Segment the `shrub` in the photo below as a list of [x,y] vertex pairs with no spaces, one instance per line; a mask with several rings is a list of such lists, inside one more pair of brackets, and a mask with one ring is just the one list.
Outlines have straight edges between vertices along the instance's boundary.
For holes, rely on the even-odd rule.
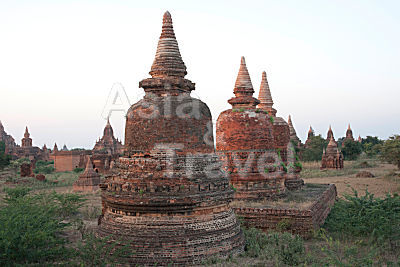
[[82,168],[75,168],[73,171],[76,173],[80,173],[81,172],[85,170]]
[[4,266],[24,264],[22,265],[46,265],[51,262],[61,260],[71,256],[71,250],[65,247],[66,241],[60,233],[69,225],[65,220],[70,218],[69,216],[76,214],[78,208],[84,200],[80,196],[73,194],[41,193],[34,195],[29,194],[30,188],[18,187],[12,189],[10,188],[6,189],[5,205],[0,208],[0,265]]
[[3,169],[4,167],[9,165],[11,160],[11,156],[6,154],[5,153],[5,143],[2,141],[0,141],[0,169]]
[[244,234],[246,243],[245,244],[245,255],[251,257],[262,257],[269,260],[275,260],[276,264],[282,263],[291,266],[298,265],[304,263],[306,259],[304,243],[303,239],[298,236],[294,236],[289,233],[282,233],[272,232],[267,234],[258,229],[242,227]]
[[306,161],[317,161],[321,160],[322,156],[323,149],[327,146],[327,141],[324,139],[319,135],[318,136],[314,136],[310,137],[310,140],[306,147],[301,148],[300,150],[301,160]]
[[359,155],[361,154],[362,150],[362,145],[358,142],[350,140],[345,140],[342,146],[342,152],[345,160],[356,160]]
[[78,266],[112,266],[118,259],[118,263],[123,263],[120,258],[125,258],[129,251],[128,245],[118,245],[117,242],[111,242],[110,237],[100,238],[96,237],[94,234],[90,233],[85,235],[83,240],[79,242],[76,251],[75,258]]
[[385,198],[375,198],[367,189],[364,196],[359,197],[357,191],[353,190],[353,195],[345,195],[345,199],[341,199],[336,202],[325,222],[324,227],[330,232],[335,234],[351,235],[357,237],[367,237],[372,242],[381,244],[386,243],[392,246],[397,246],[400,241],[400,197],[396,194],[392,195],[388,194]]
[[52,161],[46,162],[48,161],[42,161],[40,160],[36,162],[36,164],[34,172],[35,173],[49,174],[54,172],[55,168],[54,167],[54,162]]
[[388,140],[386,140],[382,146],[381,151],[381,158],[386,161],[390,163],[395,164],[400,170],[400,136],[396,135],[398,136],[393,136]]

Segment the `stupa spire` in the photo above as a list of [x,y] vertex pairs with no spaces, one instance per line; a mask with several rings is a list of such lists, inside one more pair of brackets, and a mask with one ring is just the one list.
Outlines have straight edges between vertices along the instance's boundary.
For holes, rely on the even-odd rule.
[[245,59],[242,55],[239,71],[236,80],[234,90],[235,95],[238,96],[244,95],[248,95],[252,96],[254,92],[254,91],[250,76],[246,65]]
[[234,91],[235,97],[227,101],[234,107],[240,107],[255,108],[260,102],[259,100],[253,97],[254,90],[248,70],[246,65],[245,58],[242,56],[239,70],[234,87]]
[[30,134],[29,133],[27,125],[25,131],[24,136],[25,138],[29,138]]
[[262,76],[262,78],[259,92],[258,99],[260,103],[258,106],[258,108],[262,109],[268,112],[271,116],[276,116],[277,111],[273,107],[273,103],[274,105],[272,98],[269,85],[268,83],[267,76],[265,71],[263,71]]
[[288,125],[292,127],[293,127],[292,120],[291,119],[291,115],[289,115],[288,120]]
[[261,101],[260,106],[263,105],[267,107],[272,108],[273,104],[274,104],[272,98],[270,88],[268,83],[267,76],[265,71],[263,71],[262,76],[262,77],[258,99]]
[[175,77],[179,77],[183,78],[187,74],[186,67],[182,59],[179,49],[178,43],[175,36],[171,15],[167,10],[164,14],[163,19],[162,31],[159,40],[155,57],[151,69],[149,73],[153,78],[164,78],[170,76]]

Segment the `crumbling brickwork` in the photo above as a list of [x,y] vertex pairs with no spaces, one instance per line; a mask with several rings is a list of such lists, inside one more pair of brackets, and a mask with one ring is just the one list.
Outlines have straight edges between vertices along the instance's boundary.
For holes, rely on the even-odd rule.
[[20,176],[23,177],[35,177],[35,176],[33,172],[34,167],[32,166],[35,164],[31,163],[22,163],[20,167]]
[[300,235],[306,238],[311,237],[314,230],[319,228],[323,224],[336,200],[337,194],[335,185],[332,184],[327,186],[325,191],[314,201],[310,207],[306,209],[284,208],[273,207],[257,208],[248,207],[238,208],[234,208],[237,215],[243,218],[248,226],[254,227],[262,230],[266,232],[272,230],[282,230],[291,232],[291,233]]
[[[216,148],[226,171],[230,177],[230,182],[236,190],[234,199],[258,200],[281,197],[286,193],[285,182],[288,178],[288,151],[290,139],[290,130],[288,124],[281,118],[276,116],[276,110],[272,107],[273,103],[265,71],[263,73],[260,87],[259,100],[253,98],[254,89],[243,57],[241,63],[234,90],[235,97],[228,101],[233,107],[221,113],[217,121],[216,138]],[[303,184],[298,175],[291,175],[291,181],[298,180],[298,182],[289,183],[290,189],[295,189]],[[289,168],[294,169],[294,165]]]

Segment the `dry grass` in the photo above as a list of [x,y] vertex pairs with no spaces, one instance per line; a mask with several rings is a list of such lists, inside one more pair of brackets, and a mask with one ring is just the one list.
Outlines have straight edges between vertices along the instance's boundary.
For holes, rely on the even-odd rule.
[[[352,194],[352,188],[358,191],[360,195],[363,195],[366,189],[378,197],[382,197],[389,193],[400,193],[400,178],[397,167],[391,164],[384,163],[371,159],[364,159],[356,161],[344,161],[344,170],[319,170],[320,162],[309,162],[303,163],[303,169],[301,176],[306,183],[318,183],[323,184],[332,183],[336,185],[339,197],[345,194]],[[367,170],[376,176],[373,178],[359,178],[355,177],[356,173],[363,170]],[[366,161],[368,167],[364,166]]]

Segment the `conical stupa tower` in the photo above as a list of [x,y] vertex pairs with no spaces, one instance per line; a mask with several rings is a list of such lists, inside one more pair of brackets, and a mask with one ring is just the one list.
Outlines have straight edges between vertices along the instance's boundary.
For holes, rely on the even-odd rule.
[[[287,166],[294,165],[296,157],[294,151],[288,151],[293,149],[292,144],[290,144],[290,128],[287,122],[283,118],[276,116],[277,110],[273,108],[273,102],[269,85],[267,78],[265,70],[262,74],[262,78],[260,86],[259,95],[260,104],[257,107],[262,110],[268,112],[273,118],[273,132],[275,148],[281,161]],[[304,183],[299,177],[300,169],[290,170],[297,172],[290,175],[285,175],[285,185],[289,190],[294,190],[302,186]],[[290,159],[288,156],[289,152],[292,153]]]
[[[285,187],[284,185],[285,175],[280,168],[281,162],[276,151],[276,146],[274,138],[274,128],[273,123],[274,119],[264,111],[256,108],[260,101],[253,97],[254,91],[244,58],[242,57],[240,66],[234,89],[235,97],[231,98],[228,102],[232,105],[232,109],[226,110],[219,115],[216,128],[216,148],[220,157],[224,164],[225,169],[230,175],[230,182],[237,189],[235,193],[235,199],[240,200],[257,200],[270,198],[274,198],[285,193]],[[275,159],[277,168],[271,168],[267,173],[268,164],[264,158],[267,155]]]
[[262,79],[260,87],[258,99],[261,102],[259,103],[258,108],[265,110],[270,114],[275,117],[277,112],[273,107],[274,102],[273,102],[271,93],[266,73],[264,70],[262,74]]
[[85,171],[80,175],[78,180],[74,182],[73,186],[73,190],[74,192],[81,191],[86,192],[97,191],[99,188],[100,180],[100,176],[93,168],[93,164],[90,157],[88,156],[87,155],[87,159]]
[[239,224],[233,211],[228,204],[233,199],[233,191],[227,178],[222,171],[218,158],[214,153],[211,113],[206,104],[190,96],[190,91],[195,89],[194,83],[184,78],[186,69],[181,57],[173,29],[170,12],[165,12],[163,19],[163,26],[155,58],[150,73],[152,77],[141,81],[139,85],[146,93],[143,99],[131,106],[127,114],[125,133],[125,155],[114,164],[113,173],[100,186],[102,190],[102,214],[98,232],[99,236],[110,236],[113,242],[123,242],[131,245],[131,253],[129,257],[129,265],[191,265],[215,256],[226,256],[240,252],[243,248],[243,239]]
[[301,145],[301,141],[298,137],[292,122],[291,116],[290,114],[288,118],[288,122],[290,133],[290,139],[295,145],[296,143],[298,147],[299,146]]
[[262,74],[262,78],[260,86],[259,95],[258,100],[259,98],[260,103],[257,107],[262,110],[268,112],[273,118],[273,132],[275,143],[275,147],[278,151],[278,153],[281,158],[283,162],[287,163],[287,153],[288,145],[290,141],[290,131],[289,126],[285,120],[280,117],[276,117],[277,110],[273,108],[273,102],[270,89],[267,78],[265,70]]

